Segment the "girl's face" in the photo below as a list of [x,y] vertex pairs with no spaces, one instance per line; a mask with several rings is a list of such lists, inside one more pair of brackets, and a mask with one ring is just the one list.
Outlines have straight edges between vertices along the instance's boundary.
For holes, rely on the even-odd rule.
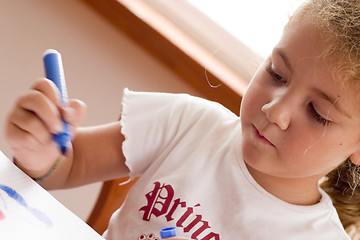
[[316,33],[314,27],[309,20],[304,19],[299,23],[293,23],[286,29],[282,38],[273,51],[271,55],[258,70],[251,82],[243,98],[240,115],[242,127],[242,149],[243,157],[251,173],[258,176],[269,176],[278,178],[317,181],[345,160],[345,159],[359,150],[360,114],[355,91],[345,87],[331,75],[330,61],[324,61],[320,56],[326,47],[324,42]]

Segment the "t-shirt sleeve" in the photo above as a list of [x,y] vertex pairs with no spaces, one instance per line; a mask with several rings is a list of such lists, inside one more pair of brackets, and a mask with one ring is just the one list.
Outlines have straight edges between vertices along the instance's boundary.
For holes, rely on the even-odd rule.
[[122,133],[125,138],[123,145],[123,152],[126,159],[126,164],[130,171],[130,177],[133,178],[142,175],[154,159],[158,157],[175,134],[178,128],[179,116],[181,116],[182,107],[180,107],[184,101],[188,96],[184,94],[152,93],[144,92],[135,92],[125,89],[123,97],[121,118],[120,122],[122,126]]
[[[130,171],[130,178],[141,176],[152,163],[156,159],[167,150],[177,146],[177,142],[183,140],[186,136],[190,139],[188,134],[196,127],[197,132],[207,131],[215,121],[215,115],[218,115],[217,111],[228,111],[228,115],[232,113],[219,104],[186,94],[155,93],[143,92],[135,92],[125,89],[123,97],[121,119],[122,133],[125,138],[123,145],[123,152],[126,159],[126,164]],[[206,122],[200,119],[208,119]]]

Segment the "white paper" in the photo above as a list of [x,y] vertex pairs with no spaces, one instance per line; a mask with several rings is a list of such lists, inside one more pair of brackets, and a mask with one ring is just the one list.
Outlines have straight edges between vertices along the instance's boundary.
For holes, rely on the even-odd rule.
[[62,205],[49,193],[19,169],[0,151],[0,240],[31,240],[54,239],[69,240],[73,239],[80,240],[87,240],[104,239],[83,221]]

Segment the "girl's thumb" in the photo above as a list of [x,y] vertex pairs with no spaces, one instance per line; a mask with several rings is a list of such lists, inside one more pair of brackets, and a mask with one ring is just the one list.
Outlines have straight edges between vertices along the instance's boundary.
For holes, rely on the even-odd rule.
[[68,104],[62,108],[62,115],[65,121],[69,122],[72,126],[73,127],[74,127],[78,126],[81,122],[85,114],[86,110],[86,104],[83,102],[79,100],[75,99],[71,99]]

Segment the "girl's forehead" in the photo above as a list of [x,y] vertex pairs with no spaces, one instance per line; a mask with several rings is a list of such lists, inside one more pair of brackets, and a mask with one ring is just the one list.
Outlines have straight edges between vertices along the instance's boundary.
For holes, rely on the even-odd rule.
[[329,44],[326,40],[325,33],[318,28],[318,26],[311,16],[305,16],[300,20],[292,20],[287,26],[284,30],[282,37],[279,42],[284,39],[290,39],[289,44],[295,44],[295,47],[303,47],[309,45],[317,52],[312,55],[319,55],[319,52],[323,52]]
[[[304,5],[297,10],[295,12],[284,29],[284,35],[288,34],[287,30],[300,32],[310,35],[313,41],[309,43],[317,53],[318,57],[323,59],[320,60],[327,64],[335,79],[341,82],[341,84],[353,91],[356,98],[360,104],[360,44],[360,8],[359,1],[347,2],[351,5],[341,4],[341,1],[321,1],[314,0]],[[304,28],[314,29],[305,33]]]
[[289,70],[296,70],[296,68],[307,68],[302,70],[309,72],[322,70],[328,73],[332,64],[332,58],[322,56],[327,47],[327,43],[318,32],[314,24],[308,19],[304,19],[304,21],[296,22],[286,28],[280,40],[274,49],[272,56],[276,56],[279,57]]

